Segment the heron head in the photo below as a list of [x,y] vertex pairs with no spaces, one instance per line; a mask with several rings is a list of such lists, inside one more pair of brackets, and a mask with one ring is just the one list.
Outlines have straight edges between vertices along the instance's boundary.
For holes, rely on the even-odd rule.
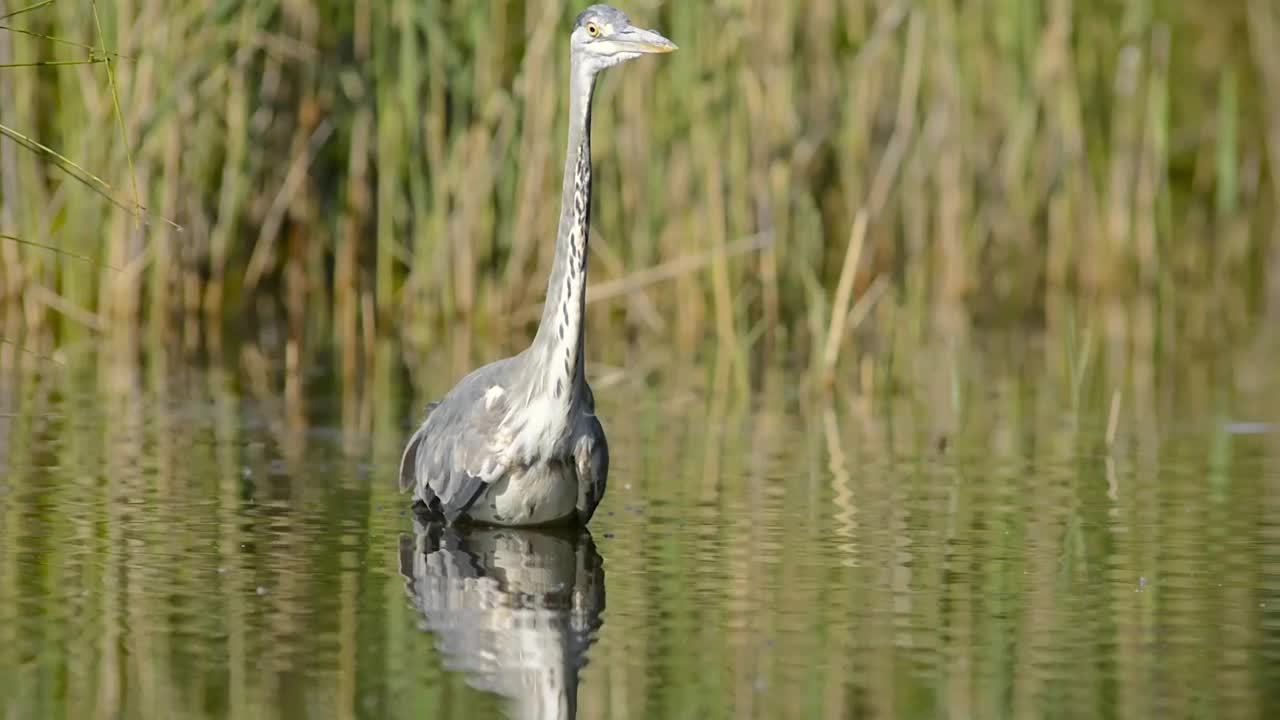
[[625,13],[607,5],[597,4],[589,7],[577,16],[571,38],[572,55],[583,63],[584,67],[596,72],[603,69],[647,54],[668,53],[678,49],[675,44],[655,31],[634,27]]

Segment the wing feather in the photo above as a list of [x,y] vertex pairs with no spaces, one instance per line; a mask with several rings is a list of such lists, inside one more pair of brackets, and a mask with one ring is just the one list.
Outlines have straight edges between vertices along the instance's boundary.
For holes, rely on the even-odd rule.
[[[507,468],[497,460],[509,436],[503,426],[510,404],[510,395],[502,386],[509,382],[512,358],[508,358],[480,368],[466,377],[437,403],[432,405],[424,422],[411,438],[402,457],[400,483],[402,491],[412,487],[416,498],[422,501],[430,512],[441,514],[452,524],[477,500],[485,487],[503,476]],[[503,392],[489,392],[496,386]]]
[[[412,436],[402,456],[399,474],[399,491],[403,493],[413,487],[416,469],[415,461],[418,448],[424,437],[424,431],[427,426],[425,422]],[[440,403],[433,402],[426,405],[425,414],[428,418],[432,412]]]

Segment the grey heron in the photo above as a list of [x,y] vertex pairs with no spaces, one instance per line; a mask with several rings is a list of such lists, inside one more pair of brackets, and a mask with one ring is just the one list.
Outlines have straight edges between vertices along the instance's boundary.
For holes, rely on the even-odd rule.
[[591,185],[590,127],[592,98],[597,76],[604,69],[648,54],[672,52],[677,46],[657,32],[634,27],[622,11],[598,3],[578,14],[570,38],[569,126],[558,230],[542,316],[532,344],[517,355],[490,363],[468,374],[437,402],[428,406],[426,418],[405,447],[400,469],[400,492],[413,488],[415,508],[453,523],[460,521],[512,526],[589,522],[605,491],[609,460],[607,443],[584,372],[584,316]]

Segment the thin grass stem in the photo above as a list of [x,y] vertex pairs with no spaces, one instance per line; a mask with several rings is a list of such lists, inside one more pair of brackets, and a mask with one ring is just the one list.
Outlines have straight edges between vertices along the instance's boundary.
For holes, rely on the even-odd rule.
[[[39,39],[47,40],[54,43],[78,48],[86,50],[91,53],[91,58],[99,61],[102,59],[93,54],[99,50],[91,45],[54,36],[35,32],[26,29],[14,27],[8,25],[0,24],[0,31],[7,31]],[[125,56],[115,52],[110,52],[109,56],[132,61],[136,59],[132,57]]]
[[105,58],[91,58],[82,60],[57,60],[5,63],[0,64],[0,69],[64,66],[91,65],[105,62]]
[[41,1],[0,16],[0,20],[6,20],[16,16],[30,12],[53,4],[54,0],[41,0]]
[[[130,145],[127,128],[121,108],[117,84],[113,66],[108,54],[105,43],[106,42],[98,9],[97,0],[91,0],[91,6],[97,31],[102,55],[107,56],[106,65],[115,116],[120,129],[121,139],[124,144],[135,208],[140,210],[141,206],[132,151]],[[140,230],[140,222],[139,213],[134,213],[135,228]]]
[[9,234],[0,233],[0,238],[24,245],[49,251],[61,255],[86,262],[93,265],[98,265],[119,272],[119,268],[102,262],[83,254],[67,250],[50,245],[29,240]]

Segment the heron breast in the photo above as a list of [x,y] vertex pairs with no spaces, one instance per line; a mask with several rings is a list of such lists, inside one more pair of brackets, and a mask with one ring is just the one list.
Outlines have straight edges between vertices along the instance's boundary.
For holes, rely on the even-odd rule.
[[513,469],[485,490],[468,512],[468,516],[475,522],[512,526],[551,524],[568,519],[576,510],[577,480],[575,471],[565,463],[557,461],[536,463],[523,469]]

